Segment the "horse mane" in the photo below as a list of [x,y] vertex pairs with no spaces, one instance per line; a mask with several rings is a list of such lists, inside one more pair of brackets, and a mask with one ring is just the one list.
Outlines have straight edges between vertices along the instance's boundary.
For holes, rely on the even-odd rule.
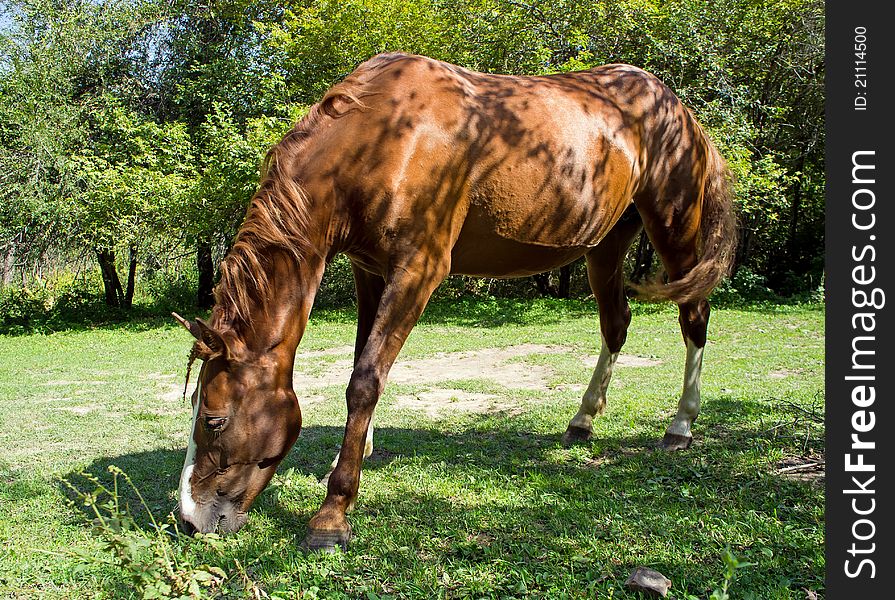
[[252,198],[234,244],[221,264],[221,279],[214,291],[216,304],[211,319],[214,325],[223,328],[235,328],[252,323],[250,310],[253,305],[265,305],[270,291],[269,269],[273,253],[278,250],[290,257],[298,265],[308,253],[320,251],[311,242],[316,224],[312,222],[309,211],[311,199],[289,168],[299,157],[308,139],[326,117],[337,119],[354,110],[368,108],[360,99],[368,94],[354,81],[346,80],[330,89],[282,139],[268,151],[262,164],[259,187]]

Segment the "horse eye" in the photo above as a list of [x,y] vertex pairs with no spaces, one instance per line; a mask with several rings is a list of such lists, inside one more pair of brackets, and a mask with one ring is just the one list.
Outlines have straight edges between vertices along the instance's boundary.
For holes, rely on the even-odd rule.
[[207,431],[214,432],[218,432],[222,430],[227,421],[227,417],[205,417],[204,424]]

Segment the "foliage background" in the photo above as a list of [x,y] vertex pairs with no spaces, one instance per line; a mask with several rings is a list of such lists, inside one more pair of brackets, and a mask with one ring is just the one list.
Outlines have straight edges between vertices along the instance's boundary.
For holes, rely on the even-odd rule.
[[[627,62],[648,69],[666,81],[703,122],[735,171],[740,230],[736,280],[767,293],[787,295],[817,291],[823,279],[823,77],[823,3],[816,0],[619,1],[413,0],[334,0],[274,2],[237,0],[3,0],[0,21],[0,184],[6,194],[0,209],[0,265],[4,329],[25,325],[10,316],[28,302],[49,312],[61,299],[79,295],[86,304],[101,302],[120,309],[177,302],[208,306],[217,264],[231,243],[258,180],[258,168],[265,153],[325,90],[374,53],[395,50],[425,54],[482,71],[535,74],[574,70],[611,62]],[[533,282],[451,281],[448,292],[523,295],[556,293],[555,276]],[[332,268],[320,301],[338,305],[352,302],[350,271],[342,261]],[[644,238],[630,257],[629,274],[634,281],[647,275],[656,262]],[[563,273],[573,281],[560,293],[588,294],[580,264]]]

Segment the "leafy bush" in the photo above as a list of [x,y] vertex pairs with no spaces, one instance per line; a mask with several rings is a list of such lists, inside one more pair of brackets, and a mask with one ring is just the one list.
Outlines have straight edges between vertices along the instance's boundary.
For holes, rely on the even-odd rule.
[[33,330],[34,326],[42,321],[46,313],[47,296],[44,289],[15,286],[11,286],[0,289],[0,333],[7,334],[20,334]]
[[50,320],[61,323],[73,320],[83,319],[85,313],[96,313],[103,310],[100,283],[91,277],[79,277],[69,274],[64,274],[53,281],[48,287],[50,291]]
[[774,288],[780,294],[810,302],[822,302],[824,291],[824,277],[823,264],[806,273],[799,273],[792,270],[782,271],[777,278],[777,282]]
[[71,272],[60,272],[45,281],[36,281],[24,286],[10,286],[0,289],[0,334],[17,335],[29,333],[46,333],[68,328],[72,325],[102,322],[112,318],[119,319],[125,314],[118,310],[112,310],[105,306],[102,295],[102,287],[97,274],[77,275]]
[[138,299],[141,304],[147,305],[154,312],[167,314],[172,311],[182,311],[195,306],[196,301],[197,275],[195,271],[187,270],[169,271],[165,269],[147,273],[139,280],[140,286],[140,295]]
[[348,258],[343,255],[338,255],[327,267],[319,290],[315,300],[315,306],[319,308],[342,308],[354,305],[356,296],[353,273]]
[[746,303],[753,303],[781,301],[782,299],[768,287],[764,277],[744,267],[739,269],[734,276],[721,282],[712,294],[710,298],[715,305],[736,305]]

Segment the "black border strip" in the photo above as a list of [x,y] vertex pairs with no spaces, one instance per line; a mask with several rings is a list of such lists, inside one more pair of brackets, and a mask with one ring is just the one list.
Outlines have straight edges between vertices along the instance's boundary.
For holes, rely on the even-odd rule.
[[[826,582],[828,598],[895,598],[891,582],[895,480],[893,473],[895,430],[895,353],[891,303],[895,303],[893,239],[895,235],[895,198],[892,125],[895,100],[889,80],[893,75],[895,24],[890,20],[891,4],[880,2],[827,2],[826,7],[826,292]],[[866,43],[865,56],[861,58],[861,47],[854,44]],[[854,466],[861,462],[871,467]]]

